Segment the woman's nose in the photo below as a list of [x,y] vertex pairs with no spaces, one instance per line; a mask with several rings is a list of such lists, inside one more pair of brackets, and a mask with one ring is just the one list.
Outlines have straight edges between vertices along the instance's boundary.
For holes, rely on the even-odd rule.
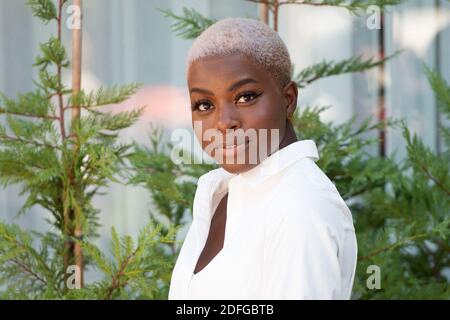
[[219,130],[224,134],[226,134],[227,130],[234,130],[240,128],[240,121],[239,121],[237,113],[232,109],[234,109],[234,105],[223,105],[223,106],[219,108],[218,117],[216,127]]

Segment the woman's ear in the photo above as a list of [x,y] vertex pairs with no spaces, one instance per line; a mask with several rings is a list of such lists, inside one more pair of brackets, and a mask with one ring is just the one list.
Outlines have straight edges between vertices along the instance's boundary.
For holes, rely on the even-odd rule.
[[286,113],[288,116],[293,114],[295,111],[297,105],[298,89],[296,83],[292,81],[290,81],[283,89],[283,94],[286,102],[285,105],[286,109]]

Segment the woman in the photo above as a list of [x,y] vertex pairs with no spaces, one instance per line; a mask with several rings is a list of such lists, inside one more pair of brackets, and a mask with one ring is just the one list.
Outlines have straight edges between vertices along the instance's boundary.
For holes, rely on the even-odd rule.
[[192,118],[194,130],[204,150],[219,163],[219,168],[209,172],[199,178],[193,206],[193,220],[176,262],[171,281],[169,299],[350,299],[356,265],[357,247],[351,213],[333,184],[314,162],[318,159],[317,147],[312,140],[297,141],[291,120],[297,104],[297,87],[291,80],[291,62],[286,46],[276,32],[263,23],[251,19],[233,18],[218,21],[202,33],[192,45],[187,58],[187,79],[192,107]]

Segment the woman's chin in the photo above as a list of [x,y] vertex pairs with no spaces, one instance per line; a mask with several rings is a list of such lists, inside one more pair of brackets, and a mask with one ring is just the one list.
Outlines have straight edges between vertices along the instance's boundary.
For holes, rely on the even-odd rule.
[[223,169],[232,174],[236,174],[243,173],[257,166],[257,164],[229,164],[223,163],[219,165],[223,168]]

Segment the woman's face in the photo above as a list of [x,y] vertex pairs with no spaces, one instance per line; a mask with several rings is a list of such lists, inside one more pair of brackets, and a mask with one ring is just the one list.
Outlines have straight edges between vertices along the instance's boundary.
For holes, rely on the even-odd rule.
[[277,149],[286,132],[287,120],[287,115],[294,112],[297,101],[297,86],[292,82],[282,88],[268,71],[245,56],[236,54],[228,56],[208,57],[195,61],[190,67],[187,77],[192,110],[192,120],[194,131],[202,146],[203,150],[216,160],[224,169],[231,173],[242,173],[254,167]]

